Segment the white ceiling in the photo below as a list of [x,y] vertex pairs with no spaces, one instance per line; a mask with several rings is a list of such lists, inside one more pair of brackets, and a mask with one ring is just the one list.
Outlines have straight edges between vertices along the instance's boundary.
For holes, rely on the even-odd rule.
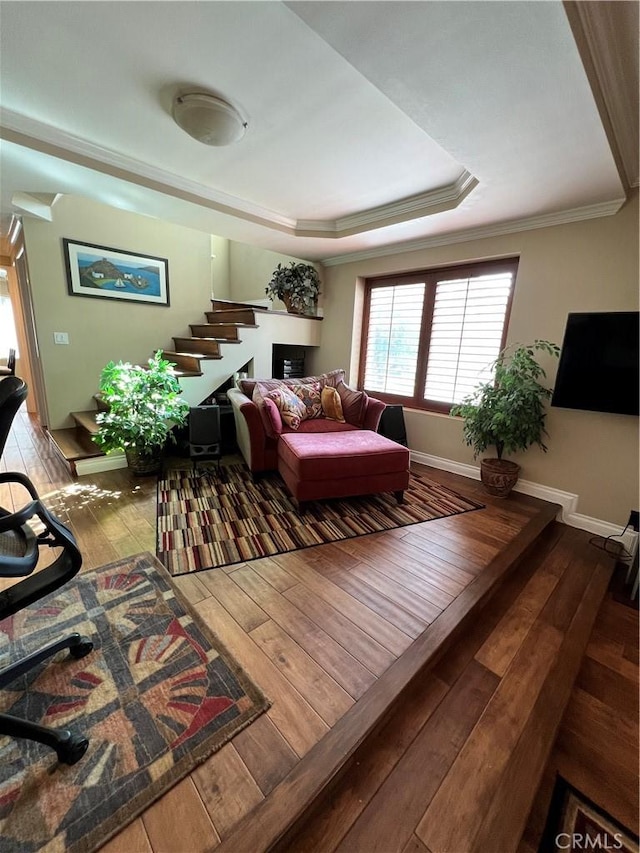
[[[0,2],[1,91],[0,215],[45,210],[57,193],[78,195],[302,258],[331,259],[397,244],[519,222],[559,221],[616,210],[626,195],[564,8],[560,2],[213,2],[4,2]],[[170,117],[173,94],[191,87],[213,91],[235,104],[249,123],[243,140],[225,148],[203,146],[180,130]]]

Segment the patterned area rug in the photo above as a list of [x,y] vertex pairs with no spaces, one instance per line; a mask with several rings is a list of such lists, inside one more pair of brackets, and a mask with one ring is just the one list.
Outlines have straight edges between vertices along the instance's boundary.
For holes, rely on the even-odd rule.
[[303,513],[298,512],[278,473],[268,474],[254,482],[248,469],[241,464],[201,470],[201,477],[188,470],[167,471],[158,484],[158,556],[173,576],[209,568],[218,567],[431,520],[479,509],[483,506],[417,474],[412,474],[404,504],[398,505],[392,493],[311,503]]
[[601,850],[614,851],[618,853],[638,853],[638,836],[618,823],[610,816],[562,778],[557,775],[546,824],[539,848],[539,853],[554,853]]
[[86,755],[74,766],[59,765],[54,751],[33,742],[0,737],[0,850],[5,853],[31,853],[39,850],[87,853],[96,849],[268,707],[268,703],[214,636],[173,587],[162,566],[149,554],[142,554],[78,576],[72,583],[0,624],[0,666],[72,630],[93,638],[94,652],[77,661],[61,653],[0,692],[0,710],[47,725],[84,733],[91,741]]

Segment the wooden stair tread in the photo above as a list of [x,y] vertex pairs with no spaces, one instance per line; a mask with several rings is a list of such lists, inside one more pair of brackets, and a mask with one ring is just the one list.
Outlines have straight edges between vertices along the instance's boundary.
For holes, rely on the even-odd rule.
[[79,427],[83,428],[92,435],[97,434],[99,427],[96,421],[97,410],[89,410],[91,411],[71,412],[71,417],[73,417]]
[[270,310],[263,305],[253,305],[249,302],[235,302],[230,299],[212,299],[213,308],[214,312],[219,304],[221,311],[228,311],[236,308],[239,310],[266,311]]
[[238,344],[243,342],[238,339],[230,339],[222,337],[208,336],[194,336],[190,338],[182,336],[184,337],[173,338],[176,340],[182,340],[205,341],[228,344]]
[[218,360],[224,357],[220,354],[205,353],[186,351],[175,350],[177,351],[164,351],[164,357],[167,357],[167,360],[172,361],[171,356],[191,357],[192,358],[206,360]]
[[68,428],[49,431],[49,437],[51,442],[55,447],[61,456],[68,462],[76,462],[83,459],[99,457],[105,455],[100,449],[86,434],[84,438],[80,436],[76,428]]
[[205,326],[213,328],[219,327],[250,328],[259,328],[258,324],[252,323],[231,322],[227,321],[222,321],[218,322],[210,322],[197,324],[191,324],[197,326]]
[[177,368],[174,368],[174,375],[177,377],[195,377],[202,376],[202,371],[193,371],[185,370]]

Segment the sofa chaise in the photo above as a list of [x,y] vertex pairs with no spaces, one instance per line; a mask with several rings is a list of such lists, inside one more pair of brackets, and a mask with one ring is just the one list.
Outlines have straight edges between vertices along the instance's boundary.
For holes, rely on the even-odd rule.
[[249,468],[254,475],[277,469],[289,490],[302,509],[307,501],[393,491],[400,503],[409,480],[409,453],[406,448],[376,433],[385,403],[345,385],[343,369],[324,374],[298,379],[242,379],[237,387],[228,391],[228,398],[233,408],[238,445]]

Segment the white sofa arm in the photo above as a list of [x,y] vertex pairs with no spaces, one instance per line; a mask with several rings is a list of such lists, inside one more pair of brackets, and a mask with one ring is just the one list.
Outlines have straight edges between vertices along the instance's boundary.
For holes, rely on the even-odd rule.
[[248,424],[241,410],[241,405],[252,401],[237,388],[232,388],[227,393],[227,397],[232,406],[236,431],[236,440],[241,453],[247,465],[251,470],[251,442]]

